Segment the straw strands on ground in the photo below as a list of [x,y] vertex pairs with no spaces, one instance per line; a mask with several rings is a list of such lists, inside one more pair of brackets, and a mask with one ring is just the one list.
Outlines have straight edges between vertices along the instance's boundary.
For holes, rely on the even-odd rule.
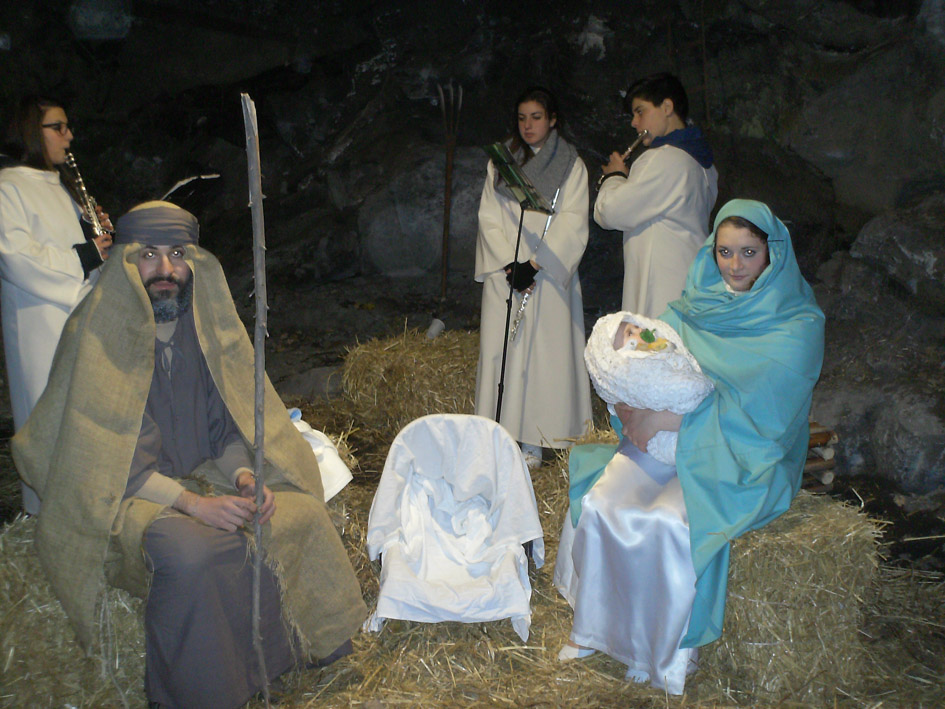
[[[690,677],[683,698],[668,697],[656,689],[623,682],[624,666],[601,654],[564,664],[556,662],[556,653],[568,636],[573,615],[551,582],[560,528],[567,510],[567,461],[561,456],[532,474],[546,545],[546,566],[531,570],[533,618],[528,644],[521,642],[508,621],[475,624],[388,622],[380,633],[355,636],[353,654],[322,670],[300,670],[285,677],[284,707],[361,707],[368,709],[403,707],[619,707],[820,706],[940,706],[945,704],[945,588],[941,578],[877,566],[876,525],[854,509],[828,498],[802,493],[788,512],[765,529],[734,541],[727,620],[722,640],[703,649],[699,672]],[[366,557],[367,521],[379,471],[393,437],[402,425],[429,412],[470,411],[477,345],[471,333],[449,333],[425,342],[417,332],[364,345],[351,351],[345,398],[302,406],[305,421],[344,442],[359,463],[353,482],[328,503],[370,610],[377,601],[379,565]],[[120,706],[121,700],[97,661],[83,658],[32,552],[33,521],[19,519],[0,534],[0,706]],[[109,598],[118,658],[110,664],[131,706],[143,706],[140,603],[115,590]],[[613,433],[594,432],[586,441],[614,438]]]
[[[622,665],[599,654],[585,660],[560,665],[554,656],[570,630],[571,610],[552,586],[551,577],[566,492],[563,459],[536,471],[534,479],[548,550],[548,565],[529,572],[534,589],[532,635],[524,645],[506,621],[473,624],[389,622],[379,634],[360,634],[354,641],[354,654],[323,670],[302,670],[287,677],[282,707],[386,707],[585,706],[592,707],[739,706],[822,706],[852,693],[855,705],[878,706],[877,698],[894,692],[893,705],[937,706],[945,696],[941,675],[945,628],[942,607],[945,590],[938,579],[885,569],[863,599],[851,599],[867,613],[866,653],[857,660],[864,682],[847,684],[829,668],[797,667],[807,658],[822,663],[822,656],[801,652],[781,670],[773,670],[752,655],[758,633],[741,639],[728,624],[722,641],[704,651],[701,670],[690,678],[685,698],[668,698],[657,690],[624,683]],[[33,520],[17,520],[0,534],[0,584],[4,612],[0,620],[3,663],[1,705],[5,706],[120,706],[121,701],[98,661],[84,659],[31,551]],[[373,485],[352,484],[329,503],[370,608],[376,600],[378,565],[367,560],[365,542]],[[143,706],[140,602],[117,590],[110,594],[109,604],[119,646],[116,673],[130,706]],[[857,539],[871,527],[856,512],[827,498],[802,494],[790,513],[756,537],[769,534],[768,546],[791,544],[791,537],[827,511],[826,533],[844,527]],[[750,594],[744,588],[760,587],[749,580],[737,581],[762,561],[739,565],[749,548],[762,554],[773,553],[750,535],[734,545],[728,619],[741,615],[750,624]],[[762,621],[768,632],[782,635],[796,608]],[[810,674],[822,695],[795,696],[791,693]],[[774,692],[760,686],[773,675],[780,684]],[[830,649],[832,641],[826,635],[836,623],[819,634]],[[840,649],[839,661],[850,654],[849,648]],[[829,623],[831,619],[814,616],[811,621]],[[734,672],[724,664],[731,661],[739,666]]]
[[[567,506],[567,459],[561,457],[532,474],[547,546],[547,566],[531,571],[533,619],[529,642],[523,645],[506,621],[477,624],[389,622],[380,633],[359,635],[353,656],[313,677],[307,672],[295,678],[290,700],[304,706],[426,707],[479,706],[597,707],[716,706],[818,706],[849,700],[870,706],[872,697],[891,690],[910,703],[934,705],[945,691],[942,681],[924,684],[880,668],[863,635],[864,613],[888,618],[891,608],[873,605],[877,586],[876,524],[854,509],[826,497],[801,493],[790,511],[762,531],[751,533],[733,543],[728,620],[723,638],[703,651],[700,671],[690,678],[685,697],[671,698],[657,690],[623,682],[624,666],[600,653],[585,660],[560,664],[555,655],[570,631],[571,611],[551,582],[559,532]],[[353,485],[343,492],[346,524],[345,541],[370,608],[376,600],[379,565],[369,562],[364,553],[368,510],[374,485]],[[923,598],[897,612],[912,616],[911,631],[927,639],[936,629],[917,620],[945,597],[945,587],[929,585]],[[614,439],[610,433],[593,435],[587,440]],[[923,671],[929,676],[934,667],[930,658]],[[888,636],[883,655],[896,640]]]
[[75,636],[63,610],[47,582],[33,547],[36,519],[19,517],[0,531],[0,706],[33,707],[72,706],[89,707],[120,706],[126,701],[138,706],[143,703],[144,643],[141,601],[120,590],[110,589],[102,611],[104,638],[102,657],[86,657],[77,644]]
[[[878,567],[877,524],[858,511],[831,498],[801,492],[790,511],[764,529],[734,541],[727,620],[723,639],[703,649],[699,672],[689,679],[686,696],[674,699],[657,690],[623,682],[624,666],[599,653],[585,660],[560,664],[555,654],[570,632],[571,611],[551,582],[559,532],[567,507],[567,460],[562,456],[532,474],[547,547],[547,566],[531,570],[533,619],[528,644],[520,642],[508,621],[474,624],[389,622],[380,633],[358,636],[355,656],[323,671],[312,688],[310,676],[299,676],[291,699],[305,706],[363,706],[375,709],[398,706],[587,706],[591,707],[720,706],[822,706],[840,702],[873,707],[890,692],[906,705],[938,706],[945,697],[941,650],[945,648],[945,584],[930,575],[920,587],[902,573]],[[347,488],[345,541],[370,608],[376,600],[379,565],[368,562],[363,550],[373,486],[356,485]],[[900,644],[903,637],[916,646],[932,645],[919,662]],[[615,440],[610,433],[595,433],[584,440]],[[874,640],[864,633],[871,625],[876,628]]]

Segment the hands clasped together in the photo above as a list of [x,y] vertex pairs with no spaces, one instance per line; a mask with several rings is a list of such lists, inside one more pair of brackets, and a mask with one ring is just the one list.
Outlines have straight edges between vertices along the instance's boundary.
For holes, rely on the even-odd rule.
[[[232,533],[252,521],[257,512],[255,500],[255,481],[252,473],[245,469],[237,476],[236,485],[238,495],[203,496],[187,491],[183,492],[175,505],[177,509],[209,525]],[[275,511],[274,495],[270,489],[264,485],[263,505],[258,510],[260,523],[264,524],[271,519]]]
[[678,431],[682,420],[682,415],[676,414],[671,411],[655,411],[648,409],[642,409],[632,408],[623,403],[618,403],[614,407],[618,417],[623,425],[623,435],[642,451],[646,452],[648,442],[658,431]]

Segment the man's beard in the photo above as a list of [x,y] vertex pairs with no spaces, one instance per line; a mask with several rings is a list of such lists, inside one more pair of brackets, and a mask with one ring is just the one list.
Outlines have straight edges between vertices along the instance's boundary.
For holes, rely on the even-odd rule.
[[[192,302],[193,284],[192,276],[182,283],[175,275],[167,277],[155,277],[148,280],[144,285],[151,301],[155,320],[156,323],[163,323],[172,321],[188,311]],[[151,285],[160,282],[172,282],[178,286],[176,297],[169,291],[160,291],[155,294],[150,289]]]

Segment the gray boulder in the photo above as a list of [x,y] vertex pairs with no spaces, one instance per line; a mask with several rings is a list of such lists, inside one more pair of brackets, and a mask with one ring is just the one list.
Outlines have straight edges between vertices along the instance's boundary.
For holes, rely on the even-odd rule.
[[[445,149],[436,146],[422,145],[411,150],[413,159],[402,164],[397,172],[390,175],[387,184],[367,196],[358,211],[358,229],[360,234],[365,268],[391,276],[411,276],[438,272],[441,266],[443,223]],[[451,270],[472,272],[474,265],[478,205],[488,157],[477,148],[457,148],[455,155],[453,172],[449,262]]]
[[839,201],[875,213],[898,203],[905,197],[922,192],[925,185],[940,183],[943,170],[940,126],[945,114],[945,90],[941,89],[945,76],[941,66],[928,60],[909,38],[895,36],[888,45],[863,54],[845,55],[825,54],[816,61],[812,58],[806,72],[818,71],[816,93],[808,97],[786,121],[778,142],[789,147],[832,179]]
[[945,196],[945,192],[930,196],[913,208],[887,212],[873,219],[864,227],[851,249],[851,255],[875,266],[917,298],[917,305],[945,314]]
[[916,307],[916,300],[875,265],[839,253],[818,272],[821,282],[814,290],[827,317],[825,359],[821,378],[815,389],[812,416],[819,422],[839,432],[838,471],[841,475],[873,475],[896,482],[905,492],[923,494],[945,485],[945,343],[941,337],[945,321],[941,316],[923,313]]

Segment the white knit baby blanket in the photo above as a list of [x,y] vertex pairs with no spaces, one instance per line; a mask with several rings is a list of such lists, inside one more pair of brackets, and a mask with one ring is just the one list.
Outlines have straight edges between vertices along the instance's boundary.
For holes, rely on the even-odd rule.
[[[609,406],[610,411],[614,414],[614,404],[622,402],[633,408],[644,408],[658,411],[667,410],[680,414],[691,412],[714,387],[710,379],[703,374],[698,363],[685,347],[678,333],[669,325],[662,321],[625,311],[604,315],[595,324],[585,349],[585,360],[588,372],[597,393]],[[615,351],[614,342],[618,328],[625,322],[630,322],[653,332],[656,337],[663,337],[675,347],[659,352],[634,351],[627,346]],[[675,464],[676,432],[660,431],[648,443],[647,452],[662,463]]]

